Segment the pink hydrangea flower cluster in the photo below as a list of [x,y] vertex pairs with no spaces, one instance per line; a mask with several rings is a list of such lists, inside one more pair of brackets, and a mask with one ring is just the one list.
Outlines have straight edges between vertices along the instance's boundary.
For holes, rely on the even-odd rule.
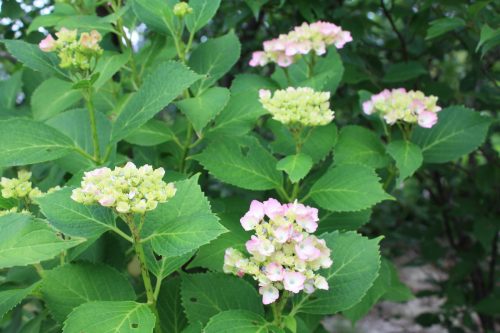
[[368,115],[375,113],[379,113],[390,126],[399,121],[410,123],[418,123],[419,126],[426,128],[431,128],[437,123],[438,119],[437,113],[442,109],[437,104],[437,97],[433,96],[425,96],[421,91],[407,90],[403,88],[390,90],[386,89],[379,93],[372,96],[371,99],[363,103],[363,112]]
[[351,35],[349,31],[344,31],[338,26],[332,23],[319,21],[311,24],[304,23],[300,26],[295,27],[292,31],[287,34],[282,34],[277,38],[263,42],[263,51],[258,51],[253,53],[252,58],[249,64],[253,67],[260,66],[264,66],[270,62],[276,63],[282,67],[287,67],[294,63],[301,55],[305,55],[313,51],[317,55],[322,55],[326,53],[328,46],[333,45],[339,49],[352,40]]
[[322,268],[329,268],[332,264],[330,253],[325,241],[310,234],[316,231],[319,219],[317,209],[296,202],[287,204],[283,204],[272,198],[264,202],[252,201],[249,210],[240,220],[242,226],[246,231],[254,230],[255,234],[246,243],[246,248],[252,257],[247,258],[238,250],[231,248],[226,249],[224,260],[224,272],[234,274],[241,277],[246,274],[252,275],[259,284],[259,292],[263,297],[263,304],[271,304],[279,298],[279,291],[284,290],[294,293],[304,292],[311,293],[318,289],[328,290],[329,286],[326,278],[314,272]]

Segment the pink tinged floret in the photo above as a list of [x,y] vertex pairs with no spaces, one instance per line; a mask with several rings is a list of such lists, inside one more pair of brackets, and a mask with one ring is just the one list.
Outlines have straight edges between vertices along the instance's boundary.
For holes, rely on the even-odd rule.
[[254,199],[251,203],[249,211],[240,219],[240,222],[243,228],[247,231],[254,229],[259,223],[263,218],[265,214],[264,211],[264,204]]
[[279,292],[277,288],[272,285],[266,285],[268,286],[263,286],[259,288],[259,292],[263,297],[262,302],[263,300],[263,304],[267,305],[275,302],[279,297]]
[[116,199],[112,196],[103,196],[99,201],[99,202],[102,206],[109,207],[113,205],[115,203]]
[[247,241],[245,245],[248,252],[253,254],[258,252],[259,247],[261,243],[261,241],[257,236],[253,235],[252,235],[250,240]]
[[281,54],[278,56],[277,63],[280,67],[286,67],[290,66],[293,62],[293,58],[284,54]]
[[261,51],[255,51],[257,52],[253,52],[252,57],[249,63],[250,66],[252,67],[263,66],[267,64],[267,58],[265,54],[265,52]]
[[278,263],[274,262],[272,262],[265,266],[265,270],[266,276],[269,280],[274,282],[278,281],[282,281],[284,276],[284,271],[285,273],[283,266]]
[[260,99],[267,99],[271,98],[271,91],[266,89],[260,89],[259,91],[259,95]]
[[51,34],[48,35],[48,36],[39,43],[39,48],[44,52],[51,52],[55,50],[56,48],[56,42],[54,38],[53,38]]
[[278,243],[285,243],[292,237],[293,229],[292,225],[289,225],[285,226],[281,226],[272,231],[273,232],[275,239]]
[[290,291],[294,293],[298,293],[302,290],[304,289],[304,283],[306,279],[305,275],[299,272],[285,272],[284,275],[283,282],[285,290],[286,290]]
[[298,244],[295,245],[295,250],[298,258],[302,260],[309,261],[313,261],[321,257],[321,251],[315,246],[315,242],[313,238],[309,237],[308,237]]
[[434,126],[437,122],[438,118],[436,113],[428,111],[423,111],[418,114],[418,125],[424,128],[430,128]]
[[315,287],[319,289],[326,290],[330,289],[327,281],[323,276],[317,276],[314,282]]
[[283,206],[280,202],[275,199],[271,198],[272,199],[269,199],[263,203],[265,215],[266,215],[271,219],[275,219],[279,217],[283,217],[285,210]]
[[367,100],[369,101],[365,101],[362,105],[363,109],[363,111],[366,115],[370,115],[372,114],[374,110],[374,106],[372,101],[371,100]]
[[318,222],[319,220],[318,215],[318,211],[316,208],[308,207],[301,205],[297,211],[296,222],[302,227],[309,233],[315,232],[318,226]]
[[304,292],[308,294],[311,294],[316,290],[314,286],[314,281],[310,280],[307,280],[304,284]]

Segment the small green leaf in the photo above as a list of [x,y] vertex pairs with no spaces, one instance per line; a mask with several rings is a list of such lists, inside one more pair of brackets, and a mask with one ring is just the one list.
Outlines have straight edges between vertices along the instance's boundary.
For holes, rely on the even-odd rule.
[[372,210],[370,209],[360,210],[362,211],[348,212],[329,212],[321,217],[317,233],[330,232],[338,230],[342,231],[354,231],[358,229],[362,226],[370,221]]
[[175,34],[177,30],[174,28],[178,25],[178,20],[173,13],[173,5],[178,1],[174,0],[163,1],[165,0],[135,0],[132,2],[133,10],[140,21],[145,23],[150,29],[166,34],[168,34],[176,38]]
[[177,256],[157,256],[149,245],[145,248],[146,256],[146,265],[148,268],[158,279],[162,280],[177,270],[183,265],[191,259],[195,251],[190,252]]
[[220,5],[221,0],[189,0],[189,6],[193,9],[192,13],[186,16],[185,19],[187,29],[192,33],[196,32],[205,26],[213,17],[216,13]]
[[214,87],[210,88],[200,95],[195,97],[182,100],[176,103],[177,107],[183,112],[192,124],[197,133],[201,133],[204,128],[219,114],[229,101],[230,95],[228,88]]
[[203,331],[205,333],[232,333],[236,332],[241,333],[284,333],[283,329],[280,329],[268,322],[260,315],[252,312],[241,310],[231,310],[227,311],[221,312],[210,319]]
[[141,146],[155,146],[159,144],[167,142],[174,139],[175,135],[172,130],[165,122],[153,119],[152,119],[128,135],[124,140],[130,143]]
[[298,296],[300,300],[299,312],[315,314],[326,314],[330,315],[348,309],[360,301],[372,285],[376,278],[380,267],[379,238],[371,240],[354,232],[341,233],[336,232],[325,234],[320,238],[325,239],[327,245],[331,250],[331,256],[334,264],[329,268],[318,272],[327,279],[329,286],[329,290],[325,291],[319,290],[314,293],[309,295],[305,294]]
[[99,75],[93,86],[97,89],[101,88],[106,82],[112,78],[114,74],[120,70],[128,61],[130,58],[130,54],[126,53],[118,54],[109,52],[105,52],[103,56],[100,57],[95,70],[96,73],[99,73]]
[[340,131],[339,138],[334,150],[335,164],[356,163],[363,164],[375,168],[382,168],[386,166],[389,160],[385,152],[385,149],[379,137],[374,132],[359,126],[346,126]]
[[84,332],[101,333],[133,333],[137,332],[144,333],[153,333],[156,319],[148,304],[129,301],[116,302],[110,301],[100,301],[96,302],[91,302],[83,304],[75,309],[69,316],[65,322],[63,332],[66,333],[80,333]]
[[390,156],[396,161],[396,165],[399,171],[399,177],[398,182],[402,181],[407,178],[413,175],[414,172],[422,165],[423,161],[422,151],[421,151],[420,147],[416,145],[409,141],[401,140],[397,140],[391,142],[387,147],[387,151]]
[[22,300],[28,296],[38,287],[40,283],[36,283],[27,288],[19,289],[12,289],[4,290],[0,291],[0,321],[6,313],[19,304]]
[[79,238],[64,240],[58,236],[56,231],[51,228],[44,220],[36,219],[29,215],[21,214],[9,214],[0,217],[0,268],[7,268],[17,266],[24,266],[37,263],[54,258],[63,251],[82,243],[85,239]]
[[109,230],[116,228],[112,211],[109,209],[98,205],[92,206],[85,205],[75,202],[70,198],[72,190],[71,188],[64,188],[36,199],[41,211],[47,218],[50,224],[63,233],[68,235],[89,238],[94,238]]
[[281,186],[282,182],[282,173],[276,170],[276,160],[254,137],[245,137],[243,138],[227,138],[212,142],[202,153],[193,157],[197,160],[213,175],[217,178],[227,183],[243,188],[251,190],[263,190],[277,188]]
[[[211,39],[204,43],[199,45],[192,53],[189,59],[189,66],[197,73],[205,75],[202,79],[193,86],[194,95],[199,95],[212,85],[225,74],[229,71],[238,60],[240,56],[241,48],[240,42],[234,32],[230,32],[222,37]],[[217,49],[217,53],[213,51]]]
[[178,62],[169,61],[162,64],[155,68],[149,76],[145,78],[144,82],[139,90],[126,105],[117,118],[112,131],[112,142],[116,142],[126,137],[131,131],[135,130],[144,124],[165,107],[193,83],[198,80],[200,76],[193,72],[184,65]]
[[23,82],[22,81],[22,77],[23,71],[19,70],[11,75],[7,80],[0,81],[0,108],[9,110],[15,108],[17,95],[20,91],[22,87]]
[[429,40],[440,36],[448,32],[465,26],[466,22],[462,19],[457,17],[449,17],[445,18],[442,18],[434,20],[429,23],[430,26],[427,31],[426,40]]
[[395,265],[390,262],[386,260],[386,264],[388,265],[390,273],[390,285],[382,297],[384,300],[388,300],[394,302],[404,302],[410,300],[414,298],[414,296],[410,288],[403,283],[400,279]]
[[34,118],[41,121],[48,119],[67,109],[79,101],[82,97],[81,91],[73,89],[73,85],[71,82],[65,81],[52,77],[41,84],[34,92],[31,98],[31,105]]
[[385,193],[374,170],[366,166],[354,164],[343,164],[329,169],[311,188],[309,195],[318,205],[325,209],[336,212],[344,212],[361,210],[369,208],[383,200],[391,199],[392,197]]
[[157,208],[146,215],[146,219],[143,231],[143,242],[151,244],[155,252],[163,256],[177,256],[185,254],[209,242],[227,230],[218,223],[218,218],[211,212],[210,205],[197,182],[197,177],[193,177],[188,180],[180,181],[175,183],[177,190],[176,194],[172,199],[165,203],[159,204]]
[[80,264],[67,264],[47,272],[43,279],[42,290],[45,303],[56,320],[63,322],[73,309],[84,303],[95,301],[130,301],[135,300],[136,296],[132,287],[126,277],[111,267],[100,264],[78,263]]
[[[163,332],[173,332],[177,333],[180,332],[187,327],[188,322],[181,302],[181,278],[177,276],[163,282],[161,287],[157,305],[159,318]],[[197,333],[201,332],[201,326],[200,328]]]
[[496,46],[500,44],[500,28],[495,29],[491,28],[488,24],[484,24],[481,29],[480,38],[476,48],[476,52],[478,52],[481,47],[483,48],[482,53],[483,56],[486,53],[491,49]]
[[[210,318],[220,312],[228,310],[247,310],[260,315],[264,314],[261,298],[254,287],[244,280],[233,276],[222,273],[204,273],[202,274],[186,274],[182,275],[182,286],[181,291],[182,299],[182,303],[189,322],[193,323],[198,321],[205,325]],[[219,291],[224,290],[224,292]]]
[[482,116],[477,112],[463,106],[452,106],[438,113],[438,123],[430,129],[418,127],[414,130],[412,137],[412,141],[422,149],[423,156],[426,163],[443,163],[451,161],[470,153],[479,147],[484,141],[488,132],[489,127],[492,121],[490,117]]
[[284,158],[280,160],[277,164],[277,170],[281,170],[286,172],[289,176],[290,180],[295,183],[307,176],[313,165],[313,160],[309,155],[302,153],[298,153],[300,154],[291,155]]
[[297,321],[294,316],[291,316],[289,315],[285,317],[284,320],[285,327],[289,329],[292,333],[297,333]]
[[387,83],[400,82],[404,82],[421,76],[427,74],[427,70],[423,66],[421,63],[414,61],[410,61],[408,62],[392,64],[387,70],[385,75],[382,81]]

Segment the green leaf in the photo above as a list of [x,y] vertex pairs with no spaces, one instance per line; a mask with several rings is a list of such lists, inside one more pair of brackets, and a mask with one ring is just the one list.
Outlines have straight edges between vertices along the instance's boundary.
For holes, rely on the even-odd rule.
[[327,279],[330,289],[326,291],[319,290],[312,294],[299,296],[300,300],[299,312],[318,314],[333,314],[350,308],[361,300],[376,279],[380,266],[379,242],[380,238],[370,240],[354,232],[341,233],[336,232],[325,234],[320,238],[325,239],[327,245],[331,250],[333,265],[328,269],[318,272]]
[[414,298],[411,289],[402,282],[401,282],[399,277],[398,272],[394,264],[386,260],[385,262],[388,266],[390,273],[390,285],[382,297],[385,300],[396,302],[402,302],[410,300]]
[[73,15],[62,17],[56,24],[57,29],[59,30],[64,27],[68,29],[77,29],[80,31],[85,31],[96,30],[102,32],[110,32],[114,31],[113,27],[108,20],[113,17],[110,15],[103,17],[99,17],[95,15]]
[[262,6],[268,2],[270,1],[268,0],[245,0],[245,3],[249,6],[253,13],[255,18],[258,19],[258,15],[260,11]]
[[212,317],[202,332],[207,333],[232,333],[236,332],[241,333],[284,333],[284,331],[272,325],[272,323],[267,322],[263,317],[258,314],[252,312],[241,310],[231,310],[222,312]]
[[264,316],[264,311],[261,300],[255,288],[250,284],[244,280],[233,276],[222,273],[204,273],[202,274],[182,274],[182,286],[181,290],[182,302],[185,312],[190,323],[199,322],[206,324],[210,318],[220,312],[228,310],[247,310]]
[[458,28],[465,27],[466,23],[463,19],[456,17],[450,17],[446,18],[442,18],[434,20],[429,23],[430,27],[427,30],[426,41],[440,36]]
[[335,147],[334,154],[336,164],[357,163],[366,165],[373,168],[382,168],[388,165],[388,158],[385,152],[385,149],[379,137],[374,132],[359,126],[354,126],[353,125],[342,128],[339,135],[338,141]]
[[51,228],[44,220],[34,218],[28,215],[22,214],[10,214],[0,217],[0,269],[17,266],[24,266],[37,263],[54,258],[63,251],[82,243],[84,239],[79,238],[64,240],[57,235],[56,231]]
[[72,88],[73,84],[71,82],[65,81],[52,77],[41,84],[34,92],[31,99],[31,104],[33,115],[36,120],[42,121],[48,119],[69,108],[82,98],[81,92]]
[[416,145],[409,141],[401,140],[396,140],[388,144],[387,149],[388,154],[396,161],[396,165],[399,171],[399,177],[398,182],[402,181],[407,178],[413,175],[414,172],[422,165],[423,161],[423,156],[420,147]]
[[277,164],[277,170],[281,170],[286,172],[289,176],[290,180],[295,183],[307,176],[313,165],[313,160],[309,155],[302,153],[298,153],[300,154],[291,155],[284,158],[280,160]]
[[155,68],[149,76],[145,78],[144,82],[139,90],[126,105],[118,117],[114,125],[112,133],[112,142],[116,142],[126,137],[132,131],[138,128],[144,124],[171,102],[194,82],[198,80],[200,76],[193,72],[184,65],[178,62],[169,61],[162,64]]
[[197,177],[193,177],[188,180],[176,182],[177,193],[172,199],[165,203],[159,204],[157,208],[146,215],[146,219],[143,231],[143,242],[151,244],[155,252],[164,256],[178,256],[189,252],[209,242],[227,230],[218,223],[218,218],[211,212],[209,203],[197,183]]
[[186,116],[192,124],[197,133],[201,133],[204,128],[219,114],[229,101],[230,95],[228,88],[214,87],[210,88],[200,95],[195,97],[182,100],[176,103],[176,105]]
[[382,81],[387,83],[400,82],[404,82],[421,76],[427,74],[427,70],[423,66],[421,63],[414,61],[410,61],[408,62],[392,64],[387,70],[385,75]]
[[135,300],[136,296],[132,287],[125,276],[121,274],[113,268],[101,264],[80,263],[76,264],[67,264],[47,272],[44,277],[42,287],[43,298],[53,317],[60,322],[63,322],[70,313],[76,308],[82,304],[94,301],[130,301]]
[[[73,146],[79,148],[93,157],[94,152],[89,112],[85,109],[74,109],[59,114],[45,122],[47,124],[63,133],[73,141]],[[91,160],[75,151],[57,160],[57,164],[67,171],[75,174],[83,170],[95,168],[95,164]],[[110,141],[111,127],[111,122],[102,112],[96,112],[96,124],[100,151],[104,152]]]
[[83,304],[74,310],[65,322],[63,332],[66,333],[80,333],[84,332],[101,333],[152,333],[155,325],[155,317],[148,304],[129,301],[116,302],[110,301],[100,301],[98,302],[91,302]]
[[369,222],[372,213],[371,209],[360,210],[362,211],[348,212],[330,212],[326,214],[321,217],[317,233],[330,232],[334,231],[339,230],[355,231],[365,224]]
[[378,275],[373,284],[361,300],[361,301],[352,307],[344,311],[343,310],[343,315],[354,323],[364,317],[370,310],[386,292],[390,288],[391,282],[391,272],[389,267],[389,263],[383,257]]
[[379,178],[373,169],[362,165],[350,164],[343,164],[329,169],[312,187],[308,195],[320,206],[325,209],[336,212],[358,211],[369,208],[383,200],[391,199],[392,197],[385,193],[382,186],[379,182]]
[[231,96],[227,105],[217,117],[215,120],[215,126],[208,131],[207,135],[209,137],[230,135],[233,136],[242,136],[248,133],[254,126],[260,116],[267,113],[260,103],[258,91],[261,89],[277,89],[276,83],[271,80],[257,75],[249,74],[243,74],[237,76],[234,80],[231,87]]
[[26,119],[8,119],[10,120],[0,121],[0,166],[12,166],[38,163],[53,160],[61,157],[67,154],[73,150],[71,139],[53,128],[42,123]]
[[130,143],[141,146],[155,146],[159,144],[167,142],[174,139],[175,135],[172,130],[165,122],[153,119],[142,126],[135,130],[127,136],[124,140]]
[[21,90],[23,82],[22,81],[22,77],[23,71],[20,70],[14,73],[6,80],[0,81],[0,108],[3,112],[3,109],[11,109],[15,108],[17,95]]
[[158,279],[162,280],[177,270],[183,265],[191,259],[195,251],[190,252],[177,256],[168,256],[170,257],[162,256],[156,256],[151,246],[146,246],[146,264],[148,268]]
[[187,29],[192,33],[196,32],[205,26],[213,17],[216,13],[220,5],[221,0],[190,0],[189,5],[193,10],[191,14],[190,14],[185,17],[185,21]]
[[[192,53],[189,59],[189,66],[196,72],[205,75],[202,79],[193,86],[194,95],[199,95],[216,82],[220,78],[229,71],[238,60],[240,56],[241,49],[241,45],[237,37],[234,32],[230,32],[222,37],[211,39],[204,43],[199,45]],[[217,49],[217,53],[213,51]]]
[[27,288],[19,289],[12,289],[0,291],[0,321],[5,314],[19,304],[25,298],[31,294],[39,285],[39,283],[36,283]]
[[291,331],[293,333],[297,333],[297,321],[294,316],[291,316],[289,315],[285,317],[283,321],[284,321],[285,327]]
[[70,198],[72,190],[71,188],[65,188],[43,196],[36,199],[41,211],[47,218],[50,224],[60,231],[67,235],[89,238],[94,238],[109,230],[116,229],[113,213],[110,209],[97,205],[91,206],[78,203],[74,201]]
[[476,48],[476,52],[480,50],[479,49],[483,48],[482,53],[483,56],[486,53],[491,49],[496,46],[500,44],[500,28],[495,29],[491,28],[488,24],[484,24],[481,29],[480,38]]
[[57,57],[54,53],[48,53],[41,51],[37,45],[32,44],[19,40],[1,40],[5,45],[10,54],[26,66],[32,69],[49,75],[60,74],[64,75],[58,66],[59,61]]
[[143,22],[151,29],[165,34],[169,34],[175,38],[176,26],[178,23],[178,19],[174,16],[172,8],[177,1],[173,0],[163,1],[165,0],[133,0],[132,5],[135,13],[139,20]]
[[488,132],[488,129],[492,121],[489,117],[482,116],[477,112],[463,106],[452,106],[438,113],[438,124],[429,129],[418,127],[414,130],[412,137],[412,141],[422,149],[423,156],[426,163],[443,163],[451,161],[470,153],[479,147],[484,141]]
[[[163,332],[176,333],[180,333],[187,325],[187,319],[181,304],[181,278],[178,276],[163,282],[158,299],[157,307],[161,325]],[[197,332],[201,332],[201,329]]]
[[99,76],[93,86],[97,89],[101,88],[107,81],[111,79],[116,72],[117,72],[127,63],[130,58],[130,53],[115,54],[117,53],[106,52],[103,56],[100,57],[95,70],[96,73],[99,73]]
[[282,173],[276,170],[276,160],[254,137],[234,138],[227,138],[212,142],[202,153],[193,157],[200,162],[213,176],[227,183],[243,188],[251,190],[264,190],[282,187]]

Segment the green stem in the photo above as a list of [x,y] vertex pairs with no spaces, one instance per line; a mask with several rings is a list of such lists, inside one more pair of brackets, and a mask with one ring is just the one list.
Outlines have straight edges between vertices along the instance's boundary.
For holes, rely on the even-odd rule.
[[180,172],[185,173],[187,172],[187,166],[186,159],[189,152],[192,139],[193,129],[191,123],[188,123],[188,125],[185,143],[184,143],[182,155],[180,163]]
[[100,163],[100,149],[97,128],[96,117],[96,113],[94,105],[92,101],[92,86],[85,92],[84,96],[86,100],[87,110],[88,108],[91,130],[92,140],[93,144],[94,160],[98,163]]
[[300,189],[300,181],[296,181],[298,182],[294,183],[291,196],[290,198],[291,200],[289,201],[295,201],[297,199]]
[[389,186],[392,182],[393,181],[396,174],[396,173],[393,166],[391,164],[388,169],[389,174],[385,182],[384,181],[383,189],[386,190],[387,190]]
[[38,275],[42,278],[44,278],[45,274],[45,272],[41,264],[40,263],[37,263],[33,264],[33,265]]
[[292,85],[291,80],[289,73],[288,68],[284,67],[283,70],[287,81],[287,85],[290,86]]
[[277,326],[281,328],[283,328],[283,323],[282,318],[283,318],[282,314],[285,307],[287,303],[288,299],[289,296],[287,292],[284,292],[278,302],[272,304],[273,317],[274,317],[273,323]]

